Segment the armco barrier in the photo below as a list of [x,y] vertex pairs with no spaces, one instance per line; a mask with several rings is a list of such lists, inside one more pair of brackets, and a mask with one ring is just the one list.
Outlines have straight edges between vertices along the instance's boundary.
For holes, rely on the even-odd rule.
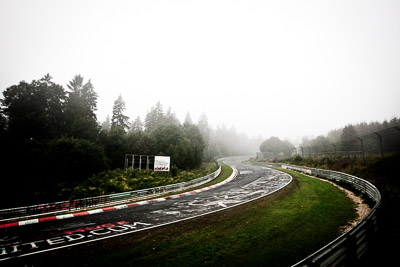
[[204,184],[216,178],[221,173],[221,166],[218,162],[218,170],[206,176],[191,180],[191,181],[151,188],[126,192],[101,196],[91,197],[66,201],[35,205],[24,207],[20,207],[0,210],[0,221],[9,221],[17,219],[38,217],[43,215],[64,213],[65,212],[92,208],[102,206],[139,200],[166,194],[173,192],[182,191],[188,188]]
[[356,265],[360,258],[367,252],[368,248],[373,240],[377,230],[378,214],[381,207],[381,195],[379,191],[374,185],[363,179],[347,174],[339,172],[312,168],[281,164],[272,163],[271,166],[292,170],[319,177],[338,182],[344,182],[349,184],[359,191],[367,195],[375,204],[368,215],[358,224],[350,230],[327,245],[293,266],[352,266]]

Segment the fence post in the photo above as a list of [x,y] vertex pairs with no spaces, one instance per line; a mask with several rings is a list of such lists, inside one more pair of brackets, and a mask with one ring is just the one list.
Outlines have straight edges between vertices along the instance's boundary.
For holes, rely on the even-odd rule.
[[124,165],[125,171],[127,171],[128,167],[128,154],[125,154],[125,167]]
[[147,154],[146,168],[146,169],[149,175],[149,157]]
[[360,137],[356,137],[360,140],[361,144],[361,147],[363,160],[365,160],[364,148],[364,144],[362,139]]
[[347,145],[347,156],[349,160],[350,158],[350,146],[348,142],[350,141],[346,141]]
[[378,138],[380,143],[381,155],[383,159],[384,157],[384,155],[383,144],[381,135],[377,132],[374,132],[375,136],[376,134]]
[[337,151],[336,146],[333,142],[332,145],[334,148],[334,156],[336,159],[336,149]]

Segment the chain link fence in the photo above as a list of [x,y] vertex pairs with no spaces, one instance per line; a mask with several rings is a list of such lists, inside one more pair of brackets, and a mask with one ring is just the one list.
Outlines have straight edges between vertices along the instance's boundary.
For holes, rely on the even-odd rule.
[[[330,143],[325,139],[308,146],[293,147],[291,155],[293,156],[298,155],[305,157],[347,157],[358,156],[363,158],[367,155],[377,155],[383,157],[386,155],[393,153],[400,152],[400,127],[396,126],[379,131],[364,135],[351,138],[337,142]],[[282,153],[262,152],[257,152],[257,158],[276,159],[287,157],[288,156]]]
[[393,127],[378,132],[374,132],[369,134],[338,142],[329,144],[325,143],[318,146],[309,146],[296,148],[296,153],[307,157],[321,157],[332,156],[336,157],[345,156],[349,157],[352,156],[360,156],[365,157],[365,155],[379,155],[383,158],[385,154],[400,152],[400,127]]

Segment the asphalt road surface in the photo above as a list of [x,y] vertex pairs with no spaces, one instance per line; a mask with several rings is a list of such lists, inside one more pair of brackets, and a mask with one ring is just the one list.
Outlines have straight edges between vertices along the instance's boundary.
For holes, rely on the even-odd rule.
[[171,198],[161,202],[157,202],[142,206],[137,206],[91,215],[16,227],[0,229],[0,264],[13,258],[64,248],[90,242],[101,242],[101,240],[153,228],[229,208],[254,200],[274,192],[290,183],[292,179],[289,175],[278,171],[261,167],[246,165],[241,162],[248,158],[240,157],[224,159],[226,163],[237,170],[237,176],[230,182],[210,190],[191,195],[178,198]]

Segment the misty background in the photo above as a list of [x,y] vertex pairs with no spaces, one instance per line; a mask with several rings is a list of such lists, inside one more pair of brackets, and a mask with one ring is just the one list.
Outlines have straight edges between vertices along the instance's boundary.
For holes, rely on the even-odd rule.
[[142,120],[159,101],[166,111],[170,106],[182,123],[188,112],[195,123],[204,113],[213,129],[233,129],[239,134],[245,133],[248,138],[264,139],[274,135],[298,145],[304,136],[312,138],[353,123],[389,120],[400,113],[399,98],[400,40],[399,1],[167,1],[14,1],[2,0],[0,4],[0,31],[2,38],[0,45],[0,91],[24,80],[28,83],[49,73],[55,82],[65,87],[77,73],[91,81],[98,95],[96,115],[101,124],[111,115],[114,102],[120,94],[126,103],[126,115],[133,120],[139,116]]

